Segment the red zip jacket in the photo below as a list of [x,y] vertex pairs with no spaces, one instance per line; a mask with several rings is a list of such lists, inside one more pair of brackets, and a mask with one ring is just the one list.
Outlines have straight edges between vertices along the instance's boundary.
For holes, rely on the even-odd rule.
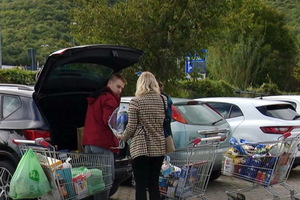
[[120,102],[120,97],[116,95],[106,86],[106,90],[97,97],[95,98],[91,97],[87,97],[88,105],[85,121],[84,131],[82,145],[89,145],[96,146],[108,149],[115,153],[120,151],[116,149],[111,149],[111,147],[115,147],[119,146],[118,140],[109,127],[108,122],[109,119],[114,110],[119,106]]

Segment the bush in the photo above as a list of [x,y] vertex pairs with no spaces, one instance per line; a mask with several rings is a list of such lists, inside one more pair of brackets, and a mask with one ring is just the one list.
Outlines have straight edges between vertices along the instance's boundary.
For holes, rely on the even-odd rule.
[[279,89],[277,85],[273,83],[265,83],[261,85],[257,91],[259,93],[263,93],[265,95],[281,95],[282,93]]
[[181,97],[190,98],[211,97],[233,96],[235,96],[235,88],[230,85],[224,81],[216,81],[208,79],[204,79],[200,80],[190,80],[184,81],[180,83],[181,91],[178,93],[183,94],[185,95],[183,96],[178,96]]
[[35,71],[29,71],[17,68],[12,68],[14,69],[0,69],[0,83],[19,84],[30,85],[34,85],[35,83],[35,77],[37,72]]

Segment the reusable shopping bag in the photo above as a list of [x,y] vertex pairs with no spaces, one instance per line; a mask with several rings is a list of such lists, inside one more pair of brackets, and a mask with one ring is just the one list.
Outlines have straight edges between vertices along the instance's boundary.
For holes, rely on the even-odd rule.
[[9,196],[14,199],[35,198],[39,197],[51,190],[49,182],[36,156],[32,149],[28,149],[24,155],[23,155],[11,180],[10,187]]

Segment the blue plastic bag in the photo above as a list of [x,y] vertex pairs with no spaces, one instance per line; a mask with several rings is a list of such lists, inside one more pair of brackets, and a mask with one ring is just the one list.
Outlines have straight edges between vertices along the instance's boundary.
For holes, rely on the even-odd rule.
[[243,147],[241,147],[243,146],[239,144],[237,140],[233,137],[229,139],[231,140],[229,141],[230,143],[234,148],[235,149],[241,154],[239,155],[246,155],[247,153]]

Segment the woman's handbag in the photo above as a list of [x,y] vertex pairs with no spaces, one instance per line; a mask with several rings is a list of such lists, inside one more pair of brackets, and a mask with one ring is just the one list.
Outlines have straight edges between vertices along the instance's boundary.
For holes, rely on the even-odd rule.
[[173,140],[171,132],[171,124],[170,126],[171,121],[168,117],[167,114],[166,105],[164,100],[162,96],[161,96],[164,106],[165,116],[163,125],[164,129],[165,140],[166,144],[166,153],[170,153],[175,151],[174,141]]
[[171,135],[169,135],[169,136],[165,138],[166,144],[166,153],[171,153],[175,151],[175,148],[173,139]]

